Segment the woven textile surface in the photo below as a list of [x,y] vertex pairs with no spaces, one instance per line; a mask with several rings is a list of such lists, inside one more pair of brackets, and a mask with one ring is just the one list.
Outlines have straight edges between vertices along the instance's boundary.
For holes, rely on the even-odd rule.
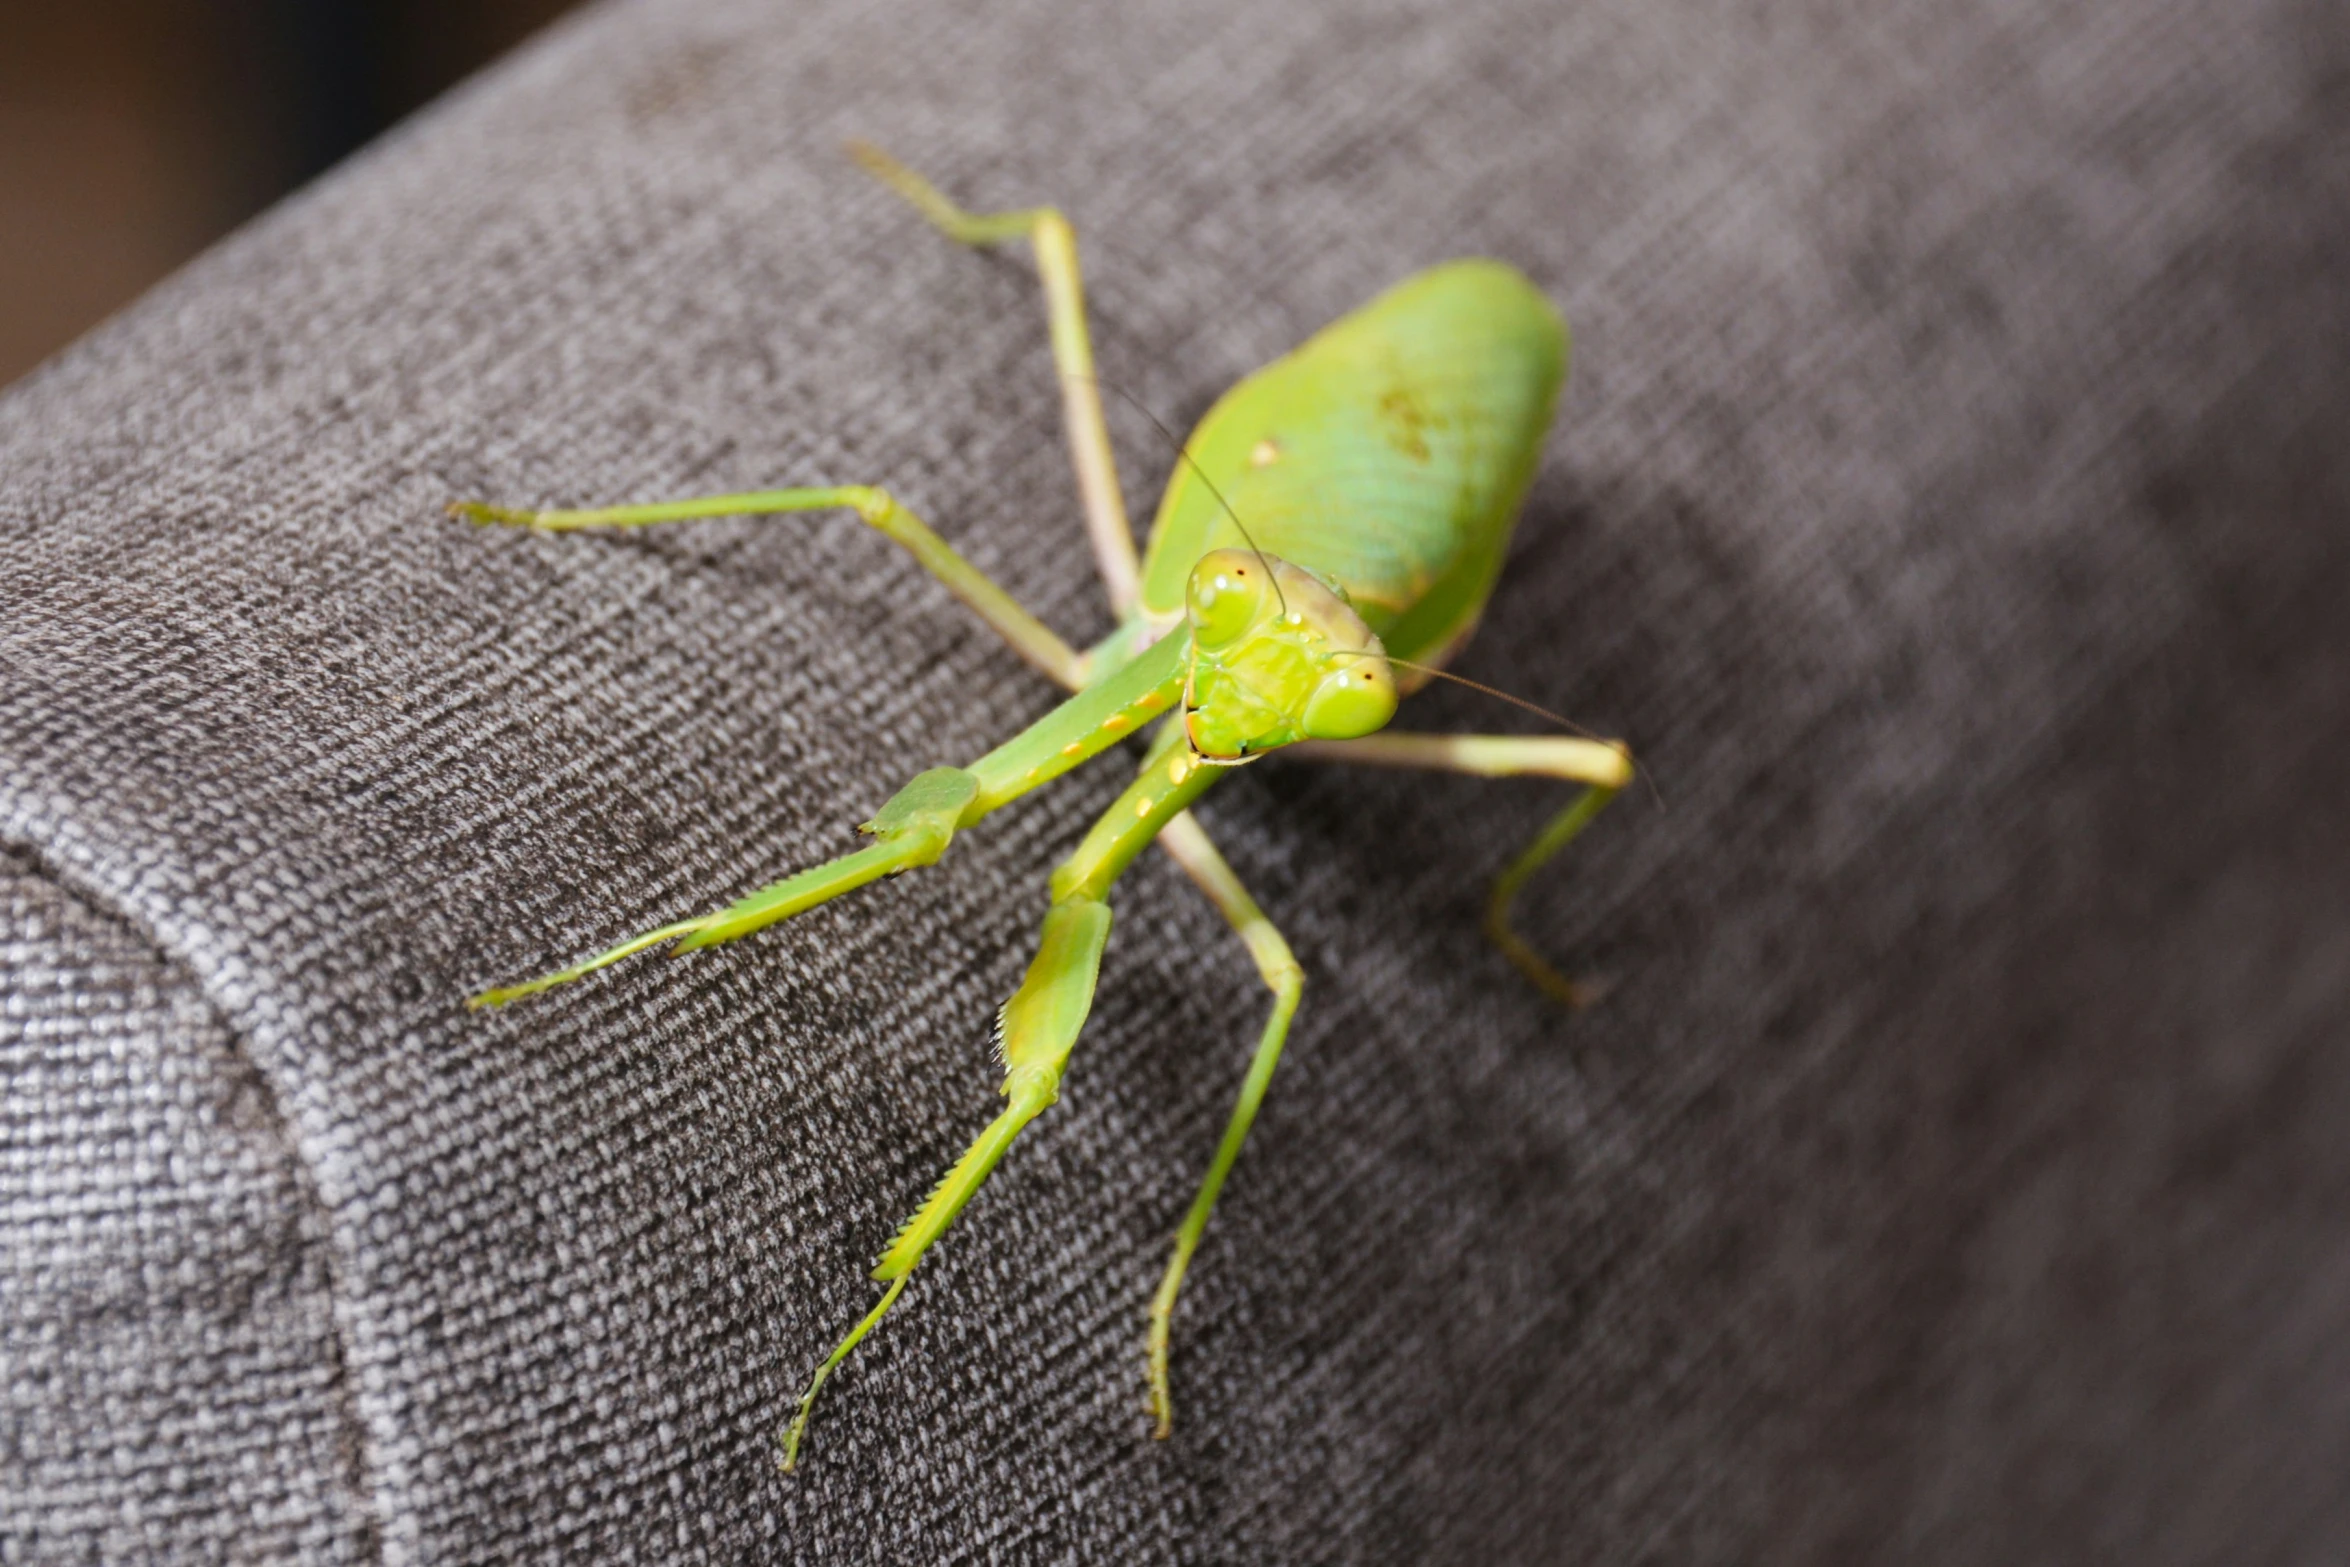
[[[0,401],[0,1560],[1045,1562],[2322,1561],[2350,1550],[2350,613],[2350,22],[2319,0],[1755,7],[1704,0],[1456,0],[1441,6],[638,0],[585,13],[256,223]],[[1167,862],[1137,862],[1070,1082],[826,1394],[802,1474],[777,1477],[772,1444],[807,1372],[872,1299],[871,1257],[995,1105],[989,1029],[1028,960],[1048,869],[1119,787],[1112,763],[993,817],[940,863],[718,952],[639,961],[495,1015],[459,1002],[830,856],[903,778],[1009,736],[1052,693],[897,551],[844,515],[554,538],[449,522],[450,497],[573,505],[793,483],[884,482],[1065,635],[1109,629],[1082,545],[1033,273],[944,243],[838,153],[872,137],[977,206],[1061,202],[1084,246],[1102,374],[1171,420],[1410,269],[1458,253],[1515,261],[1575,327],[1575,370],[1501,588],[1461,670],[1630,740],[1653,774],[1529,891],[1523,921],[1542,951],[1611,983],[1603,1006],[1568,1017],[1520,982],[1477,934],[1484,880],[1560,801],[1555,787],[1263,764],[1225,782],[1200,811],[1311,975],[1291,1050],[1198,1259],[1176,1326],[1174,1439],[1147,1439],[1140,1354],[1148,1291],[1225,1116],[1265,1005],[1245,952]],[[1405,728],[1516,728],[1512,710],[1445,688],[1407,706]],[[1113,400],[1130,495],[1143,513],[1172,456]]]

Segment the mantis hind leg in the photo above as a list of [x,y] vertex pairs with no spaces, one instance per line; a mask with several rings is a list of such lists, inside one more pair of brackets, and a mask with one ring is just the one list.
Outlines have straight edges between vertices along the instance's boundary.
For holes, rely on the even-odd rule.
[[1169,1437],[1172,1426],[1169,1350],[1173,1312],[1187,1268],[1207,1225],[1223,1185],[1243,1147],[1283,1049],[1303,989],[1303,973],[1282,936],[1256,904],[1196,821],[1187,812],[1162,829],[1158,842],[1211,900],[1247,945],[1274,1002],[1234,1108],[1202,1184],[1177,1233],[1172,1256],[1150,1308],[1148,1345],[1151,1412],[1157,1438]]
[[1561,778],[1585,784],[1585,789],[1555,816],[1497,877],[1488,898],[1484,926],[1487,937],[1529,981],[1563,1005],[1579,1009],[1598,998],[1599,985],[1570,979],[1537,953],[1517,932],[1511,917],[1515,900],[1529,878],[1577,837],[1635,775],[1628,750],[1614,742],[1567,738],[1382,733],[1350,741],[1309,741],[1288,748],[1289,754],[1307,759],[1447,771],[1487,777],[1527,775]]
[[861,167],[898,194],[951,239],[975,248],[1025,237],[1030,241],[1046,301],[1053,356],[1062,387],[1065,425],[1096,565],[1114,614],[1125,620],[1139,603],[1139,560],[1117,475],[1096,379],[1074,232],[1062,213],[1050,206],[977,215],[961,208],[920,176],[867,143],[850,142],[848,150]]

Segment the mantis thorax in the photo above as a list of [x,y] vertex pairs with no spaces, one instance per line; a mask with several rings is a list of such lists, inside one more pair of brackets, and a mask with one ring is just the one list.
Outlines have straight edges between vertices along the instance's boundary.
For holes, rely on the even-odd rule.
[[1189,577],[1186,603],[1193,646],[1185,688],[1186,728],[1193,750],[1211,761],[1232,762],[1303,739],[1351,739],[1374,732],[1391,719],[1399,699],[1382,644],[1341,593],[1299,566],[1249,549],[1221,549],[1202,555]]

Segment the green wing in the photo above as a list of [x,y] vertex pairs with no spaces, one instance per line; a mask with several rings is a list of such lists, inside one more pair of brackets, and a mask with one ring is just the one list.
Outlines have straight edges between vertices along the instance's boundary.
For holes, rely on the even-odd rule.
[[[1408,279],[1232,388],[1209,412],[1189,443],[1193,458],[1243,521],[1256,546],[1337,582],[1398,658],[1439,662],[1473,625],[1497,573],[1567,366],[1566,330],[1549,302],[1517,271],[1496,261],[1464,260],[1439,265]],[[1144,606],[1155,617],[1180,612],[1189,566],[1207,549],[1248,543],[1190,464],[1178,464],[1162,502],[1144,568]]]

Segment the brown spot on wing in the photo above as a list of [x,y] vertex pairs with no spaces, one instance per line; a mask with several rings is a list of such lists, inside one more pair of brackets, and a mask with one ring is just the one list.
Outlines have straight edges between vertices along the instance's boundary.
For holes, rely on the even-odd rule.
[[1426,436],[1435,421],[1410,389],[1398,385],[1383,394],[1376,405],[1382,436],[1399,454],[1424,464],[1433,455]]

